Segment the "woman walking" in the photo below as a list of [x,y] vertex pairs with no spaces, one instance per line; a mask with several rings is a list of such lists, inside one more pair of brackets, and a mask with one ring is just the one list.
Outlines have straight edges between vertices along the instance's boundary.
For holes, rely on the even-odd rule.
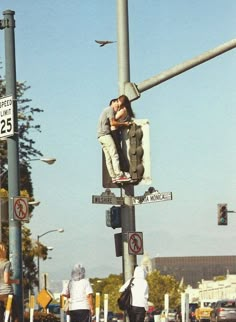
[[[8,261],[6,253],[7,254],[5,245],[2,243],[0,243],[0,301],[3,306],[4,306],[4,310],[5,310],[8,298],[8,295],[13,295],[13,291],[12,283],[13,284],[19,284],[19,280],[17,279],[11,279],[10,274],[11,276],[11,264],[9,260]],[[13,296],[13,298],[11,312],[12,321],[14,322],[18,322],[18,316],[16,298]],[[0,321],[4,321],[4,312],[0,312]]]
[[69,313],[71,322],[89,322],[94,314],[93,297],[93,291],[89,280],[85,278],[85,268],[80,264],[76,264],[72,270],[71,275],[71,279],[65,289],[63,290],[62,295],[70,299],[69,309]]

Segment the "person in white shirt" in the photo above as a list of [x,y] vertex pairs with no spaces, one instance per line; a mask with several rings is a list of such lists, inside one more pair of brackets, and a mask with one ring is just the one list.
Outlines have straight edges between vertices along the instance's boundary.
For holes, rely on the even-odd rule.
[[[129,317],[130,322],[144,322],[146,312],[148,309],[148,303],[149,289],[148,284],[145,278],[146,276],[146,271],[142,268],[143,267],[137,266],[134,271],[133,279],[131,288],[132,300],[131,305],[127,312]],[[125,284],[120,288],[119,292],[123,292],[128,285],[130,281],[130,279],[125,282]]]
[[62,295],[70,299],[69,309],[70,321],[73,322],[78,322],[82,321],[85,322],[89,322],[94,314],[93,297],[93,290],[89,280],[85,278],[85,268],[80,264],[76,264],[72,270],[71,275],[71,279],[62,292]]
[[[13,288],[12,284],[19,284],[21,280],[17,279],[12,279],[11,276],[11,264],[10,262],[7,258],[7,253],[5,245],[6,244],[0,243],[0,303],[4,306],[4,312],[7,305],[8,295],[13,295],[13,298],[13,300],[11,310],[11,314],[12,320],[13,322],[17,322],[19,321],[18,316],[18,310],[17,299],[15,295],[14,296],[13,293]],[[4,321],[4,317],[2,315],[4,313],[1,307],[0,314],[0,321]]]

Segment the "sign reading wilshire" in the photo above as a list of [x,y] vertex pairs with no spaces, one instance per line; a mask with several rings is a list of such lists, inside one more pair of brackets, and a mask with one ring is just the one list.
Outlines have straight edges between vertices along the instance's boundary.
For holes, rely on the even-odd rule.
[[116,197],[114,193],[112,193],[110,189],[106,189],[101,195],[93,195],[92,198],[92,203],[99,204],[107,204],[118,205],[122,205],[124,203],[123,198],[124,197]]

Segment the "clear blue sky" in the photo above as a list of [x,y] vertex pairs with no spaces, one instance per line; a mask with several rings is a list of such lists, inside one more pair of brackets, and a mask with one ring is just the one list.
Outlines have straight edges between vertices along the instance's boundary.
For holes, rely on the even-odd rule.
[[[55,157],[57,161],[52,167],[38,162],[31,163],[35,198],[41,201],[29,225],[33,238],[49,230],[64,227],[64,234],[52,233],[42,237],[41,242],[55,248],[50,254],[52,259],[41,263],[41,272],[48,272],[51,280],[68,279],[73,263],[82,262],[87,268],[87,275],[91,277],[104,277],[111,273],[122,272],[121,258],[116,258],[113,236],[119,229],[113,230],[105,226],[105,212],[110,206],[91,204],[92,195],[102,194],[101,149],[96,137],[97,120],[103,108],[107,106],[110,99],[118,95],[117,53],[116,43],[100,48],[93,40],[100,39],[116,40],[116,0],[58,0],[22,1],[1,0],[0,6],[1,12],[10,9],[16,11],[16,48],[17,78],[31,86],[26,96],[33,99],[32,105],[44,109],[44,113],[36,118],[42,127],[42,134],[34,133],[38,148],[47,156]],[[150,119],[151,142],[152,186],[161,191],[173,191],[173,201],[136,206],[136,230],[143,232],[145,251],[152,257],[159,256],[235,255],[234,243],[236,227],[235,214],[229,214],[229,223],[227,227],[217,226],[217,203],[227,202],[229,210],[236,210],[235,192],[236,188],[236,150],[235,135],[236,113],[236,94],[235,85],[236,51],[232,50],[216,58],[143,93],[132,105],[137,117]],[[145,0],[129,0],[130,59],[131,81],[137,83],[235,38],[236,0],[230,0]],[[4,31],[0,31],[0,57],[4,62]],[[149,187],[142,186],[135,188],[135,195],[142,195]],[[119,196],[119,190],[115,188],[114,193]]]

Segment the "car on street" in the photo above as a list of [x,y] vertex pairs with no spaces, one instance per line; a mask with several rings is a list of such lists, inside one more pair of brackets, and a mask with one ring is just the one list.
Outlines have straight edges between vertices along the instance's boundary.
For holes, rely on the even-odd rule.
[[171,309],[171,307],[168,311],[168,312],[164,310],[161,313],[161,317],[169,319],[168,320],[168,322],[175,322],[177,319],[177,310],[175,309]]
[[199,307],[195,310],[195,317],[197,322],[210,321],[210,314],[213,308],[213,306],[217,300],[207,299],[203,300],[202,299],[199,303]]
[[[107,321],[117,321],[117,319],[116,314],[111,311],[108,311],[107,314]],[[104,311],[101,311],[100,314],[100,322],[103,322],[105,320],[104,317]]]
[[51,313],[57,317],[60,318],[60,314],[61,310],[60,308],[60,304],[49,304],[48,309],[49,313]]
[[229,321],[232,322],[236,322],[236,300],[234,299],[226,299],[224,300],[220,300],[216,302],[213,309],[210,314],[210,321],[213,322],[225,322]]

